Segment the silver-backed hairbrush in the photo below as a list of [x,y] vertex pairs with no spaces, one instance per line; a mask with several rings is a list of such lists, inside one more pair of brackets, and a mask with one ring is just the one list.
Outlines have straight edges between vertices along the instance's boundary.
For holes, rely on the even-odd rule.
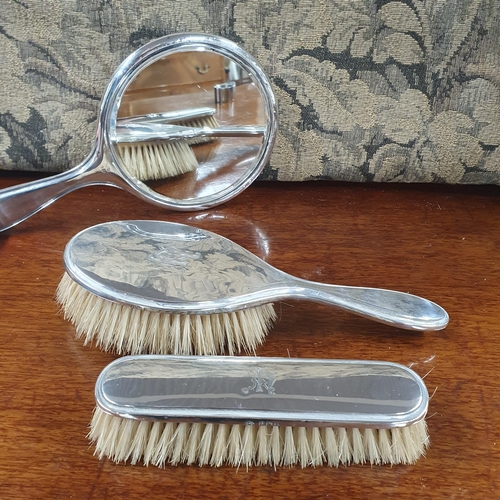
[[58,287],[56,299],[61,305],[65,317],[76,326],[77,336],[120,354],[214,354],[253,351],[263,340],[276,317],[272,303],[287,298],[305,299],[327,304],[397,327],[413,330],[440,330],[448,324],[448,316],[445,310],[429,300],[409,294],[390,290],[330,285],[303,280],[278,270],[228,239],[214,233],[182,224],[156,221],[119,221],[101,224],[85,229],[70,240],[64,252],[65,273]]
[[120,358],[106,367],[98,378],[95,389],[96,405],[89,436],[100,459],[105,456],[116,462],[144,463],[159,466],[181,463],[218,466],[226,464],[236,466],[269,465],[273,467],[298,464],[303,467],[325,465],[335,466],[364,463],[377,464],[411,464],[424,454],[429,442],[425,420],[428,404],[428,392],[421,378],[410,369],[395,363],[372,361],[206,356],[161,356],[139,355]]

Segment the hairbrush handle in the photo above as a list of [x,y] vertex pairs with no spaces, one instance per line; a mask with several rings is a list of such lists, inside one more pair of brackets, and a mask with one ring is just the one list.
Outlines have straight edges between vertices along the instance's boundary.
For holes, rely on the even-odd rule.
[[420,331],[431,331],[440,330],[446,327],[449,321],[449,317],[446,311],[439,305],[427,299],[407,293],[384,289],[344,286],[319,283],[300,279],[294,277],[293,296],[335,306],[350,312],[379,322],[404,329]]

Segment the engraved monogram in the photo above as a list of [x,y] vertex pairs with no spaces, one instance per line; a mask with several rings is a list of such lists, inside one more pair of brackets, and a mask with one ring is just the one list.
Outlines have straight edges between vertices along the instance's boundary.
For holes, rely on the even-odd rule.
[[251,379],[251,385],[247,387],[242,388],[242,392],[245,394],[249,394],[251,392],[261,393],[265,391],[270,395],[275,395],[275,390],[274,385],[276,381],[275,377],[271,374],[261,368],[257,368],[254,373],[254,375]]

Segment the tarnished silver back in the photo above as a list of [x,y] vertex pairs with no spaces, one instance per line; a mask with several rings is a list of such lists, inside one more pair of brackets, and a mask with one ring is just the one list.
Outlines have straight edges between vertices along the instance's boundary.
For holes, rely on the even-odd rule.
[[97,405],[106,412],[124,418],[150,420],[197,421],[239,424],[262,424],[373,428],[393,428],[411,425],[425,418],[428,405],[428,393],[422,379],[409,368],[391,362],[276,358],[201,356],[149,356],[141,355],[120,358],[108,365],[98,378],[95,391]]

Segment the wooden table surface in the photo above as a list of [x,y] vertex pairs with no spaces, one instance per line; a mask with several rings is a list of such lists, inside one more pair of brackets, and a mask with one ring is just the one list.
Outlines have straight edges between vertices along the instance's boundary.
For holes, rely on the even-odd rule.
[[[210,499],[383,498],[498,498],[500,455],[500,377],[498,373],[500,346],[500,199],[497,187],[317,183],[257,183],[223,206],[197,213],[166,212],[147,204],[122,191],[106,187],[85,188],[66,196],[30,219],[0,235],[1,276],[0,355],[0,499],[138,499],[195,498]],[[279,306],[280,318],[257,355],[388,360],[411,366],[424,378],[432,396],[428,418],[431,446],[425,458],[410,466],[364,466],[272,469],[258,466],[249,470],[190,466],[151,467],[120,465],[94,457],[86,437],[94,403],[93,390],[97,375],[115,357],[75,340],[73,327],[62,319],[52,298],[63,271],[62,255],[66,242],[77,232],[96,223],[122,219],[163,219],[191,224],[227,236],[275,266],[303,278],[332,283],[389,288],[424,296],[441,304],[450,314],[450,325],[438,333],[409,333],[324,306],[290,301]],[[26,181],[29,175],[0,174],[0,188]]]

